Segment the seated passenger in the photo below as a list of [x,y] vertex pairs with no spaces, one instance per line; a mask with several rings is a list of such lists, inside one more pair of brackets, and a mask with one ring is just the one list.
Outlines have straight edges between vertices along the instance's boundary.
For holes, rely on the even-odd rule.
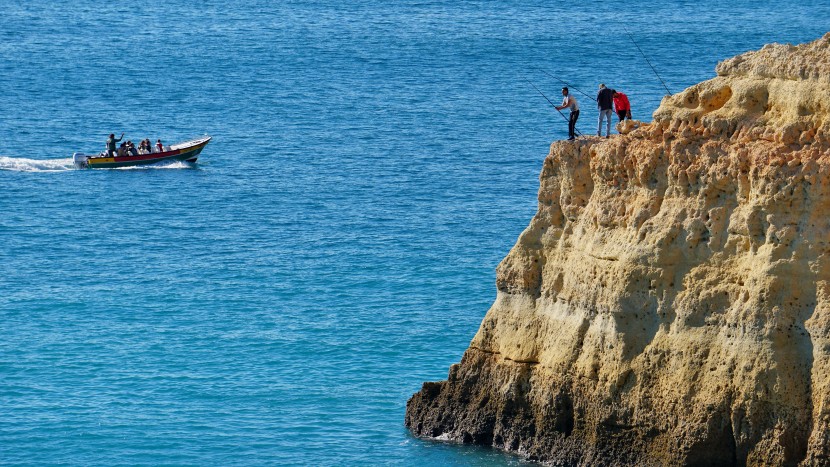
[[127,142],[122,142],[117,151],[117,156],[120,157],[127,155]]
[[164,152],[164,148],[162,143],[160,139],[158,139],[155,148],[156,148],[156,152]]

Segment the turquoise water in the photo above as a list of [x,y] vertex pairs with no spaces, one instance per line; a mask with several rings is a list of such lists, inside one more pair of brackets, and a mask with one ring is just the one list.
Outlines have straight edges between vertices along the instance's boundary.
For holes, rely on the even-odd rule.
[[[186,2],[152,0],[123,6],[68,1],[3,2],[0,32],[0,389],[0,464],[86,464],[515,465],[518,459],[488,449],[454,446],[413,439],[402,426],[406,400],[424,381],[444,379],[449,365],[458,361],[495,295],[494,270],[535,211],[538,174],[550,140],[565,138],[568,126],[524,80],[527,76],[552,99],[561,85],[533,68],[541,67],[593,95],[599,81],[629,94],[635,117],[647,118],[658,105],[664,89],[620,28],[625,24],[674,92],[712,76],[716,61],[773,41],[799,43],[824,35],[830,10],[827,2],[628,2],[581,5],[520,2]],[[168,144],[207,133],[214,137],[197,162],[125,170],[73,171],[69,158],[74,151],[98,152],[111,131],[135,140],[161,138]],[[579,129],[591,134],[597,114],[584,99]]]

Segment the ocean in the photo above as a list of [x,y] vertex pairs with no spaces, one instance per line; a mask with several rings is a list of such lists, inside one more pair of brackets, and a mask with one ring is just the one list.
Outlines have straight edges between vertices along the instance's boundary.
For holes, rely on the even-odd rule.
[[[2,1],[0,36],[0,464],[403,465],[520,465],[521,459],[494,450],[415,439],[402,427],[406,401],[424,382],[445,379],[450,364],[458,362],[495,296],[495,270],[535,211],[539,172],[551,141],[567,137],[567,124],[525,79],[559,104],[561,85],[541,69],[593,96],[600,81],[629,95],[634,117],[648,121],[666,91],[627,35],[627,29],[673,93],[713,76],[716,62],[770,42],[804,43],[827,33],[830,5],[825,1],[637,1],[582,4],[514,1],[203,1],[88,2],[35,0],[27,2]],[[72,152],[101,152],[109,132],[135,141],[161,138],[166,145],[207,134],[214,138],[195,164],[179,163],[132,169],[74,170]],[[597,111],[578,93],[582,109],[578,130],[595,133]]]

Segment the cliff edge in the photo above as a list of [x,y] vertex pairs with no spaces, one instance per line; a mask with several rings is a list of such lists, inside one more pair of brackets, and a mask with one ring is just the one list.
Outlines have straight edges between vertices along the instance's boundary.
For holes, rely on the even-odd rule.
[[663,100],[649,124],[625,125],[622,136],[553,142],[541,173],[537,212],[497,271],[497,296],[460,363],[451,366],[447,381],[425,383],[407,404],[405,425],[417,436],[493,446],[553,465],[830,465],[830,33],[815,42],[796,46],[775,44],[720,62],[716,77]]

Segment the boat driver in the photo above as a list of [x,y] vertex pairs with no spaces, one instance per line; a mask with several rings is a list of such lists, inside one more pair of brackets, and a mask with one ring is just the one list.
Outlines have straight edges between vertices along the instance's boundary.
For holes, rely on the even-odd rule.
[[106,143],[107,147],[107,155],[110,157],[115,157],[116,153],[116,142],[121,141],[124,135],[123,131],[120,138],[115,139],[114,134],[110,134],[108,139]]

